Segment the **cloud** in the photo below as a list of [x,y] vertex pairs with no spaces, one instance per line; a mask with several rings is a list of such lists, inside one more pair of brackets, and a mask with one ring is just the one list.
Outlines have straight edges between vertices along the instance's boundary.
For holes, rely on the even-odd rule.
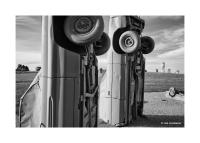
[[146,61],[146,67],[148,71],[155,71],[156,68],[160,69],[161,67],[162,62],[165,62],[168,67],[172,69],[172,71],[174,71],[178,69],[183,73],[184,73],[184,17],[182,16],[159,16],[151,17],[151,16],[146,18],[146,28],[144,31],[143,35],[147,35],[152,37],[154,39],[155,43],[155,48],[153,52],[147,55],[145,55]]
[[36,51],[34,52],[40,51],[41,47],[41,16],[16,16],[16,50],[19,51],[32,51],[30,52]]
[[174,42],[183,41],[184,37],[184,27],[173,27],[169,28],[158,30],[154,32],[152,32],[150,36],[152,36],[153,37],[155,41],[162,42],[170,42],[168,41]]
[[184,17],[180,15],[180,16],[167,15],[165,16],[141,16],[146,19],[149,18],[147,19],[151,21],[160,20],[167,20],[170,21],[168,20],[174,21],[178,21],[183,19]]
[[182,47],[183,48],[179,48],[175,50],[169,51],[159,55],[158,57],[161,58],[169,58],[179,56],[181,55],[182,57],[184,54],[184,48]]
[[179,27],[184,26],[184,16],[142,16],[142,17],[145,21],[145,26],[144,33],[151,33],[156,31],[165,29],[169,29],[173,27],[175,28]]
[[168,29],[159,30],[155,32],[151,35],[150,36],[154,39],[155,43],[155,46],[154,51],[148,56],[154,56],[154,57],[164,53],[178,49],[182,47],[184,47],[184,28],[182,27],[177,28],[171,27],[172,28]]

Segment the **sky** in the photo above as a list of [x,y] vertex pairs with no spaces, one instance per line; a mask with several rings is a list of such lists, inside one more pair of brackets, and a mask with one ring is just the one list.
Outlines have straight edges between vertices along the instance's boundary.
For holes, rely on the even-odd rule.
[[[174,72],[179,69],[181,73],[184,73],[184,16],[141,16],[141,18],[145,20],[145,26],[144,30],[142,34],[144,36],[148,36],[152,37],[155,41],[155,48],[153,52],[149,54],[145,55],[146,61],[146,67],[147,71],[155,72],[157,68],[160,72],[162,66],[161,66],[164,61],[166,65],[166,71],[169,67],[173,73]],[[23,64],[29,66],[30,70],[35,70],[35,66],[41,66],[41,26],[42,20],[41,16],[16,16],[16,66],[19,64]],[[109,25],[108,24],[109,17],[104,17],[105,25]],[[105,26],[105,31],[107,31],[109,27]]]

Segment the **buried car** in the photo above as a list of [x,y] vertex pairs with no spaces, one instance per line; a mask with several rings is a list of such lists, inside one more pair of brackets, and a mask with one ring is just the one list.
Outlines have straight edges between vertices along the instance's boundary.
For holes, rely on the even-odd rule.
[[140,36],[144,28],[145,24],[144,20],[137,16],[110,16],[109,25],[109,30],[108,34],[111,40],[111,44],[109,49],[106,54],[106,58],[102,62],[104,63],[99,62],[106,70],[105,77],[102,81],[100,85],[99,110],[99,118],[108,123],[112,125],[119,126],[123,126],[132,122],[136,119],[138,115],[142,116],[143,112],[144,92],[144,83],[145,63],[145,59],[143,54],[148,54],[152,52],[155,44],[153,38],[146,36]]
[[21,97],[19,110],[20,114],[20,127],[96,127],[98,123],[98,96],[99,92],[98,87],[98,62],[96,56],[103,54],[109,49],[109,37],[103,32],[104,28],[104,24],[102,16],[43,16],[42,21],[42,68],[40,73],[35,77],[41,77],[39,79],[33,81],[40,81],[40,84],[33,82],[25,94]]

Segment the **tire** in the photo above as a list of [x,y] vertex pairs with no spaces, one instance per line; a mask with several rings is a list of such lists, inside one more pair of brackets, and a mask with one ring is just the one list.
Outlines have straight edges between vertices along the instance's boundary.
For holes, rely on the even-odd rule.
[[103,32],[104,28],[104,24],[102,16],[70,16],[66,18],[64,22],[64,32],[67,38],[72,42],[78,45],[84,45],[92,43],[98,40],[101,36]]
[[52,40],[55,41],[55,45],[56,44],[63,48],[72,52],[74,52],[81,55],[86,55],[87,51],[84,45],[78,45],[73,42],[67,38],[67,36],[65,35],[63,27],[64,27],[64,23],[67,18],[70,18],[67,16],[53,16],[52,26],[51,31],[52,29]]
[[121,34],[125,32],[127,30],[124,28],[119,28],[121,29],[116,30],[113,35],[113,39],[112,42],[114,51],[119,54],[125,54],[125,52],[121,50],[120,46],[119,45],[119,41]]
[[127,31],[123,33],[122,34],[119,39],[119,45],[122,51],[129,54],[129,53],[133,53],[136,52],[141,45],[141,43],[139,35],[134,31]]
[[[138,49],[140,46],[141,42],[138,34],[134,31],[130,31],[129,29],[125,28],[121,28],[117,30],[116,30],[113,36],[113,49],[114,49],[116,53],[121,54],[133,53],[138,50]],[[132,46],[129,46],[129,50],[127,50],[125,44],[123,44],[123,43],[128,40],[126,40],[128,37],[132,39],[134,40],[132,41],[136,40],[136,44],[133,43]]]
[[94,43],[94,49],[95,53],[97,56],[105,54],[108,50],[110,46],[110,40],[109,36],[105,33],[103,31],[103,33],[100,39]]
[[145,36],[141,38],[141,45],[142,53],[144,54],[148,54],[152,52],[155,46],[155,42],[154,41],[151,37]]

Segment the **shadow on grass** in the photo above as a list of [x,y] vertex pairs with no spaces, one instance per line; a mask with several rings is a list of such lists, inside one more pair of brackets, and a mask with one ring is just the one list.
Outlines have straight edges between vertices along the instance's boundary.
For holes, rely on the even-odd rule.
[[164,115],[146,115],[143,117],[138,117],[138,119],[136,120],[131,124],[126,127],[184,127],[184,116]]

